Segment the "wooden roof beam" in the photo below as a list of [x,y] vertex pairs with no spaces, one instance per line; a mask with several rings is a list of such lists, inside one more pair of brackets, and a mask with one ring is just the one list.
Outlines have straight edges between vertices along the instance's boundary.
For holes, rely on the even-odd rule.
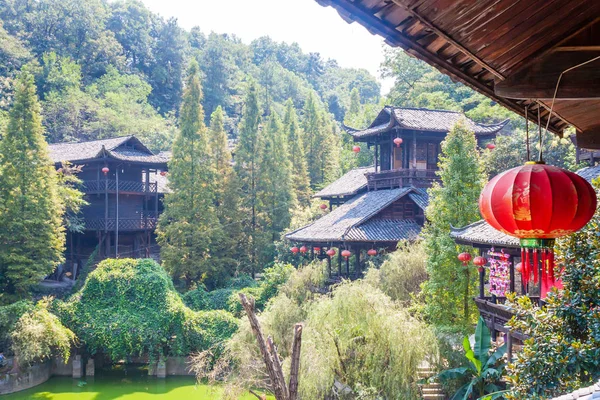
[[[549,100],[553,98],[558,80],[562,72],[600,56],[600,50],[584,51],[567,52],[563,51],[554,51],[539,61],[521,70],[502,81],[496,81],[494,89],[496,95],[508,98],[519,99],[531,98]],[[564,73],[557,92],[556,99],[569,100],[596,99],[600,98],[600,59]]]

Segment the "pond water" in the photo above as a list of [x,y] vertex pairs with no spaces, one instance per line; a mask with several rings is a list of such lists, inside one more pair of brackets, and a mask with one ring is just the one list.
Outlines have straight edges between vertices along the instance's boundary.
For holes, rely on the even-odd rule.
[[[126,369],[118,368],[110,370],[98,370],[95,377],[87,378],[79,380],[68,377],[53,377],[45,383],[31,389],[7,395],[0,395],[0,400],[110,400],[114,399],[125,400],[181,400],[186,399],[198,400],[219,399],[219,389],[205,385],[197,385],[194,376],[176,376],[159,379],[147,376],[147,372],[142,368],[133,368],[129,367]],[[257,399],[250,394],[240,399],[247,400]]]

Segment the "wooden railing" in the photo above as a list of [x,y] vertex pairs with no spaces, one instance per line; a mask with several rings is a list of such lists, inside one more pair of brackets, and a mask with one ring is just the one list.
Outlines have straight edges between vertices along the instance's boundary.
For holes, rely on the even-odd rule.
[[428,169],[429,170],[409,169],[398,169],[396,170],[392,170],[369,173],[366,174],[368,185],[368,190],[373,190],[395,188],[405,187],[411,185],[417,187],[430,187],[434,181],[439,179],[436,174],[436,170]]
[[[135,181],[119,180],[118,187],[120,193],[156,193],[157,189],[157,185],[156,182],[151,182],[147,183],[140,181]],[[106,191],[113,194],[117,189],[117,184],[116,180],[109,180],[101,179],[99,180],[94,180],[84,181],[82,185],[82,191],[88,194],[103,193]]]
[[[154,213],[148,213],[145,215],[140,215],[133,218],[119,218],[118,223],[119,231],[130,231],[147,230],[145,229],[153,230],[157,227],[158,216]],[[88,230],[115,231],[117,226],[117,218],[85,218],[85,229]]]

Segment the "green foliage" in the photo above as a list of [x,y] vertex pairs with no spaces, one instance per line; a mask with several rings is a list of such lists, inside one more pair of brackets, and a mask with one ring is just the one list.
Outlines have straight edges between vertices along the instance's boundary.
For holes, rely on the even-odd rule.
[[48,359],[52,356],[59,356],[66,362],[70,355],[71,347],[76,341],[76,336],[71,330],[63,326],[59,318],[49,311],[49,307],[51,302],[51,298],[44,298],[37,303],[33,308],[25,312],[17,321],[11,334],[12,347],[16,357],[20,365],[28,365],[34,362]]
[[457,246],[449,234],[451,226],[462,227],[479,219],[478,199],[484,183],[484,178],[474,133],[469,131],[460,120],[452,129],[442,143],[442,153],[440,157],[438,174],[442,184],[435,184],[429,189],[430,203],[426,211],[427,222],[423,232],[427,262],[427,271],[429,278],[423,286],[426,303],[425,312],[430,321],[437,325],[455,326],[460,325],[467,326],[474,321],[475,310],[471,300],[476,284],[476,273],[457,260],[457,256],[462,250],[462,246]]
[[17,322],[21,317],[24,314],[32,310],[35,304],[28,300],[22,300],[5,306],[0,306],[0,352],[4,352],[6,356],[8,352],[12,352],[12,345],[11,334],[14,329]]
[[64,219],[63,223],[66,229],[71,232],[83,233],[84,224],[80,212],[82,207],[89,203],[84,198],[84,194],[79,189],[79,185],[83,182],[76,176],[81,171],[81,167],[72,165],[65,161],[57,171],[59,196],[63,200],[65,208]]
[[172,193],[166,194],[164,199],[165,209],[159,220],[157,231],[157,240],[161,247],[161,255],[166,269],[176,279],[183,279],[189,288],[192,283],[207,279],[217,280],[227,273],[211,262],[211,246],[220,234],[221,228],[214,208],[215,174],[212,161],[208,154],[207,134],[200,102],[202,96],[198,66],[194,61],[190,67],[180,117],[180,129],[173,146],[173,156],[169,162],[169,183]]
[[300,127],[292,99],[291,98],[286,101],[286,110],[283,123],[286,134],[286,140],[289,145],[288,149],[291,166],[292,182],[297,200],[301,206],[306,206],[310,204],[310,196],[311,194],[307,163],[304,151],[303,133]]
[[378,269],[370,268],[367,273],[365,280],[382,291],[392,299],[408,306],[418,293],[423,282],[427,279],[426,264],[427,255],[423,243],[419,241],[414,243],[400,243],[397,250],[386,256],[382,264]]
[[0,143],[0,232],[0,303],[25,297],[30,286],[51,273],[62,259],[65,237],[62,220],[65,209],[64,203],[60,196],[57,174],[50,159],[41,124],[40,107],[37,99],[32,74],[22,73],[18,82],[14,102],[10,111],[7,130]]
[[598,233],[600,226],[600,216],[597,211],[592,220],[580,231],[557,241],[558,264],[565,267],[562,275],[564,290],[550,292],[543,307],[537,307],[526,297],[512,299],[511,305],[515,310],[517,316],[510,321],[511,329],[517,330],[530,337],[524,342],[523,352],[517,353],[516,358],[508,369],[511,388],[510,399],[544,399],[558,396],[594,384],[600,377],[600,310],[598,306],[600,302],[600,240]]
[[473,398],[482,399],[487,395],[484,399],[492,400],[496,398],[500,398],[503,393],[500,386],[500,382],[505,369],[505,365],[502,359],[506,351],[506,344],[490,353],[491,345],[491,333],[485,324],[485,321],[480,316],[475,333],[475,341],[473,349],[467,336],[463,341],[463,346],[468,364],[462,367],[449,369],[440,373],[431,379],[439,379],[443,381],[452,380],[466,381],[466,383],[458,389],[452,397],[452,400],[468,400]]
[[100,263],[97,269],[91,273],[82,289],[66,302],[57,302],[56,309],[64,323],[74,331],[92,354],[101,351],[116,360],[135,355],[148,354],[152,358],[162,354],[184,355],[218,345],[237,329],[237,321],[229,313],[222,311],[209,311],[195,312],[186,307],[175,290],[171,280],[162,267],[150,259],[135,260],[131,259],[109,260]]

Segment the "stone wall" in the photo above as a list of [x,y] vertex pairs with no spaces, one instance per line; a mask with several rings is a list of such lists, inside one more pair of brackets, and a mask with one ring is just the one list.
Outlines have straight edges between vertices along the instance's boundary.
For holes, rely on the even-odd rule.
[[30,367],[19,372],[12,372],[0,373],[0,395],[16,392],[31,388],[47,381],[51,377],[52,362],[48,361],[48,362],[37,364]]
[[189,365],[190,359],[189,357],[167,357],[166,362],[166,374],[170,376],[172,375],[181,376],[192,376],[195,374],[190,371]]

